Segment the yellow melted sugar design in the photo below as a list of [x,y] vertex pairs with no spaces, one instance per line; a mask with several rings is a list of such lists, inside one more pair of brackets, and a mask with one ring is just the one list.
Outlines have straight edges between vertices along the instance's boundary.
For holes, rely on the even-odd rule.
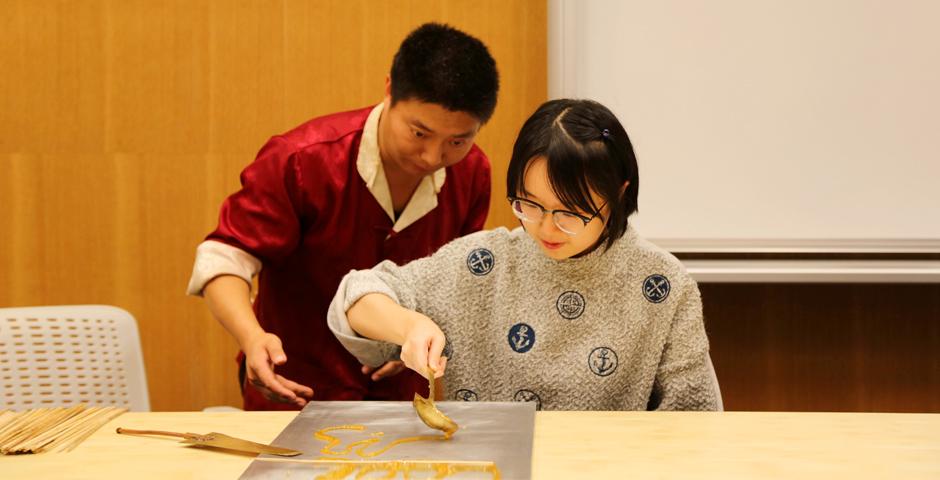
[[420,463],[405,461],[390,461],[388,462],[378,462],[362,465],[349,464],[337,467],[324,474],[317,476],[315,480],[340,480],[345,479],[354,474],[356,479],[362,479],[367,475],[379,472],[386,473],[386,477],[368,477],[375,478],[394,479],[400,472],[405,480],[412,478],[410,474],[422,472],[434,474],[433,480],[444,479],[452,475],[465,472],[471,472],[490,473],[494,480],[500,480],[500,474],[495,464],[483,465],[468,465],[450,464],[445,462],[429,463]]
[[[333,480],[344,479],[354,474],[357,479],[363,478],[367,475],[380,472],[386,473],[386,477],[369,477],[392,479],[401,473],[406,480],[414,473],[433,473],[433,479],[443,479],[459,473],[470,472],[489,473],[492,479],[497,480],[501,478],[500,473],[495,464],[482,462],[478,464],[444,462],[396,460],[359,463],[341,464],[322,475],[317,476],[316,480]],[[407,437],[395,440],[382,447],[369,452],[367,449],[383,440],[384,432],[373,432],[368,438],[351,442],[342,449],[338,449],[344,441],[330,433],[338,430],[365,431],[365,425],[339,425],[318,430],[314,434],[315,438],[327,443],[319,452],[325,456],[318,460],[335,460],[341,462],[351,460],[341,457],[353,453],[361,459],[373,458],[386,452],[399,445],[422,441],[439,441],[450,440],[447,435],[430,435]]]
[[371,458],[386,452],[397,445],[422,441],[440,441],[449,439],[443,435],[406,437],[391,442],[383,448],[370,452],[364,451],[372,445],[382,441],[383,432],[378,432],[372,433],[370,438],[349,443],[343,450],[334,450],[334,448],[340,445],[342,441],[329,433],[336,430],[345,430],[364,431],[366,426],[360,425],[339,425],[341,426],[328,427],[317,431],[313,436],[317,439],[328,443],[320,452],[325,455],[347,455],[353,451],[361,458]]

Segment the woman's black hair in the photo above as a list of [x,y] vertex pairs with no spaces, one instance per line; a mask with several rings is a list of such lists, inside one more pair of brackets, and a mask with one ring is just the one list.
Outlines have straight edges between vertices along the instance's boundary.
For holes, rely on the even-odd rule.
[[520,131],[515,143],[507,174],[507,191],[512,197],[524,194],[524,177],[528,165],[537,158],[546,158],[547,170],[553,191],[564,206],[593,214],[602,206],[593,202],[591,191],[596,193],[609,205],[610,212],[605,225],[605,230],[598,243],[605,241],[607,249],[626,232],[629,216],[637,210],[639,179],[636,157],[628,134],[612,112],[602,104],[589,100],[559,99],[545,102],[527,120]]
[[451,111],[459,111],[471,114],[483,124],[489,120],[496,106],[499,86],[499,77],[495,62],[486,46],[478,39],[447,25],[436,23],[426,23],[409,34],[402,43],[394,57],[390,73],[391,83],[391,100],[393,105],[399,101],[412,99],[439,105]]

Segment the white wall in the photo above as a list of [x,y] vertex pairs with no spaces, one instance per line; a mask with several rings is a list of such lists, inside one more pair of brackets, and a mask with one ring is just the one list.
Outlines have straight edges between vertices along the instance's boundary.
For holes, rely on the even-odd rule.
[[940,251],[940,5],[940,1],[776,0],[643,1],[639,0],[549,0],[549,96],[593,98],[612,108],[633,138],[640,163],[640,214],[635,221],[644,235],[673,250],[752,249],[771,251],[790,248],[811,250]]

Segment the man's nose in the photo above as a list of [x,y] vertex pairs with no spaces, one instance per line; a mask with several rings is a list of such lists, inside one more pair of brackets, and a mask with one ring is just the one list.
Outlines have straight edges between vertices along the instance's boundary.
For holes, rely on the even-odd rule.
[[435,145],[428,145],[422,153],[421,159],[427,168],[434,168],[440,166],[443,159],[443,149],[441,145],[433,144]]

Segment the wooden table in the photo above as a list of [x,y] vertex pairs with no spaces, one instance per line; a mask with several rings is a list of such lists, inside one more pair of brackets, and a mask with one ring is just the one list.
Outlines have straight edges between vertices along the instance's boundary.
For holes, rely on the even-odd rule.
[[[712,413],[586,412],[539,412],[536,418],[533,463],[533,479],[593,478],[762,478],[872,478],[883,479],[940,478],[940,414],[761,413],[739,412]],[[190,448],[169,439],[117,435],[114,428],[157,429],[203,433],[216,431],[260,442],[271,442],[296,414],[291,412],[171,413],[126,413],[102,428],[71,453],[0,457],[0,478],[35,480],[49,478],[102,479],[214,479],[237,478],[251,462],[253,456]]]

